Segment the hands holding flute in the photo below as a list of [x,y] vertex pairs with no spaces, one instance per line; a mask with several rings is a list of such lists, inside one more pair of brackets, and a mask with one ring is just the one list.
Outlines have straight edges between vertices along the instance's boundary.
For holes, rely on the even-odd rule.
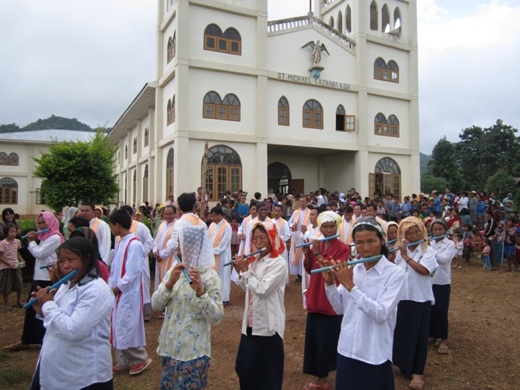
[[169,278],[166,282],[165,286],[170,292],[181,276],[181,274],[187,270],[189,278],[191,279],[190,287],[192,288],[198,297],[199,297],[205,293],[205,289],[202,283],[199,271],[193,267],[188,270],[187,266],[183,263],[177,263],[174,267],[171,273]]
[[55,295],[58,290],[57,288],[51,289],[52,286],[47,287],[43,288],[37,285],[37,290],[31,294],[32,299],[36,298],[38,300],[32,306],[39,315],[43,315],[42,308],[45,303],[49,301],[53,301]]
[[327,285],[332,286],[335,282],[336,277],[340,283],[350,292],[354,286],[353,277],[354,270],[354,266],[349,266],[347,261],[336,261],[332,259],[328,260],[323,259],[318,261],[321,267],[331,267],[328,271],[323,271],[323,277]]

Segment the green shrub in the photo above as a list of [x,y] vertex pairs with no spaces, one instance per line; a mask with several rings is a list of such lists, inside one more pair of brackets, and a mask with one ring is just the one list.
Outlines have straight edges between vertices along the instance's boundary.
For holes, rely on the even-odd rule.
[[31,231],[36,231],[36,224],[35,219],[21,219],[23,220],[18,220],[18,222],[22,231],[22,235],[24,235]]

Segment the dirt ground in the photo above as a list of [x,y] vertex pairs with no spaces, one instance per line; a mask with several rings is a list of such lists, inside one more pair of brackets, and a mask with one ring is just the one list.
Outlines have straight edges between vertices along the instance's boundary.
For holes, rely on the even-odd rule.
[[[519,295],[520,273],[496,271],[483,271],[475,259],[474,266],[454,271],[453,276],[450,315],[450,355],[439,355],[433,347],[429,351],[425,375],[425,389],[483,389],[492,390],[520,388],[520,344],[518,334],[518,326],[520,318],[520,304]],[[238,380],[234,370],[234,365],[240,334],[244,295],[240,289],[233,285],[230,306],[226,307],[224,320],[212,331],[212,357],[208,389],[239,389]],[[312,378],[302,374],[304,333],[306,315],[302,308],[300,286],[291,281],[286,290],[285,368],[283,390],[302,389]],[[28,389],[38,355],[38,349],[11,353],[0,350],[0,388],[13,390]],[[146,324],[148,351],[153,363],[149,370],[137,377],[116,376],[115,389],[155,389],[159,387],[160,371],[160,359],[156,354],[157,338],[162,322],[154,312],[154,318]],[[13,311],[0,313],[0,338],[2,346],[17,341],[20,335],[23,322],[23,309],[17,309]],[[396,389],[406,389],[408,381],[396,375]],[[334,384],[335,374],[331,374],[329,383]],[[11,298],[14,303],[14,294]]]

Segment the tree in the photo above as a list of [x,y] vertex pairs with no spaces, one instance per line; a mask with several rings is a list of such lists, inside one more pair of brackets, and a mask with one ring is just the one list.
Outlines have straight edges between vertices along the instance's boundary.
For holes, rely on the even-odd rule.
[[430,174],[425,174],[421,176],[421,191],[426,194],[430,194],[433,190],[439,190],[439,191],[443,189],[448,185],[447,180],[441,177],[435,177]]
[[85,124],[80,122],[75,118],[66,118],[52,115],[48,118],[44,119],[39,119],[35,122],[29,124],[22,129],[25,130],[31,130],[54,129],[76,130],[87,131],[93,131],[91,127]]
[[[432,159],[428,162],[429,173],[433,176],[439,178],[444,178],[448,186],[455,191],[462,190],[463,183],[463,179],[460,166],[458,162],[456,148],[454,144],[449,141],[445,137],[439,141],[433,149],[432,154]],[[442,190],[441,188],[437,188],[438,190]]]
[[99,204],[113,203],[119,190],[116,176],[113,171],[113,164],[116,148],[111,146],[104,129],[100,127],[89,142],[57,142],[52,144],[48,153],[42,153],[40,158],[33,158],[37,164],[34,174],[43,179],[41,188],[45,198],[45,204],[55,210],[60,210],[66,206],[76,206],[81,203],[88,202]]
[[486,191],[489,193],[494,192],[496,196],[500,199],[505,198],[508,193],[515,193],[517,189],[516,180],[514,177],[502,170],[489,178],[486,183]]
[[496,124],[483,130],[479,127],[474,126],[466,129],[459,136],[461,141],[457,143],[456,148],[464,178],[471,188],[484,188],[486,184],[487,179],[502,169],[507,173],[511,175],[515,172],[519,172],[519,166],[515,157],[520,156],[520,141],[516,134],[518,130],[503,124],[502,120],[497,120]]

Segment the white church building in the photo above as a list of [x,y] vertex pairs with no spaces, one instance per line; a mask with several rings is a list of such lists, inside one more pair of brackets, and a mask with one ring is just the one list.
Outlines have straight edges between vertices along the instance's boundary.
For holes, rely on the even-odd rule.
[[[267,0],[159,0],[157,35],[157,79],[145,85],[114,126],[109,136],[113,144],[119,147],[116,169],[120,182],[120,201],[131,204],[163,202],[171,194],[195,191],[205,179],[205,187],[212,192],[212,200],[218,200],[226,190],[267,193],[268,187],[277,192],[310,192],[322,187],[343,192],[354,186],[362,196],[371,196],[376,190],[401,196],[420,190],[418,84],[418,58],[416,0],[314,0],[312,13],[284,20],[268,21]],[[203,175],[204,155],[207,146],[207,174]]]

